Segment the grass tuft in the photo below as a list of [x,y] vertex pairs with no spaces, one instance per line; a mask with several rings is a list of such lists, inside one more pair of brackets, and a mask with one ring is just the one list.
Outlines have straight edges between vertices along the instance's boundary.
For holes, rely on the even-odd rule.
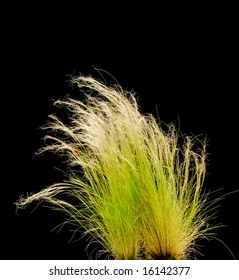
[[[210,231],[213,227],[209,225],[208,207],[206,207],[207,195],[202,188],[206,170],[206,142],[200,143],[193,137],[179,135],[174,125],[170,124],[167,130],[163,131],[160,125],[152,115],[144,115],[140,113],[135,97],[132,93],[123,91],[120,86],[109,87],[91,77],[78,76],[72,78],[71,83],[77,85],[79,89],[85,90],[85,102],[70,98],[56,101],[55,105],[68,111],[69,117],[69,123],[64,123],[55,115],[49,116],[49,121],[43,128],[48,132],[45,137],[46,145],[40,149],[39,153],[51,151],[68,158],[67,164],[71,169],[65,182],[54,184],[35,194],[25,197],[21,197],[17,203],[17,207],[21,208],[34,201],[46,201],[68,215],[69,221],[84,229],[86,233],[92,235],[92,241],[100,242],[108,253],[115,259],[188,259],[196,249],[196,243],[198,239],[208,237]],[[66,199],[71,195],[77,203],[72,204]],[[184,144],[180,147],[178,140],[182,137]],[[202,149],[197,149],[199,143]]]

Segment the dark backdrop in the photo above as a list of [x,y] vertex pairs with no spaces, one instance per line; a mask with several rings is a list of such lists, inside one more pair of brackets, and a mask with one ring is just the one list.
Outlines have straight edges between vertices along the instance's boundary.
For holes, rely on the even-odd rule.
[[[122,16],[116,19],[112,16],[99,24],[100,18],[91,25],[94,17],[75,17],[76,21],[71,24],[67,23],[63,15],[54,17],[46,12],[42,14],[33,14],[26,17],[13,17],[13,27],[7,25],[3,47],[4,72],[2,86],[1,135],[2,145],[1,222],[1,244],[0,259],[88,259],[85,249],[87,242],[85,238],[80,240],[81,234],[75,234],[74,241],[68,242],[72,235],[70,227],[64,226],[61,231],[51,230],[63,221],[64,215],[39,206],[35,211],[32,205],[16,214],[14,203],[20,195],[36,191],[50,184],[61,180],[60,172],[53,167],[62,167],[60,160],[52,155],[48,155],[33,157],[34,152],[43,144],[40,140],[43,134],[38,128],[46,122],[48,114],[54,112],[53,101],[72,91],[67,85],[67,75],[80,73],[99,77],[94,67],[106,70],[116,78],[125,90],[136,90],[141,111],[156,114],[166,123],[175,122],[184,133],[207,136],[208,142],[208,173],[206,177],[205,187],[208,191],[223,188],[219,195],[239,189],[238,178],[238,101],[237,53],[238,45],[235,39],[233,18],[225,20],[220,17],[211,19],[210,15],[198,16],[195,20],[193,15],[187,20],[179,19],[171,24],[170,20],[164,22],[153,15],[149,21],[139,17],[136,21],[129,16],[126,23]],[[239,259],[239,244],[237,230],[239,192],[226,197],[220,204],[215,222],[221,222],[225,227],[218,229],[216,237],[222,240],[233,252],[236,258]],[[197,259],[232,259],[230,252],[220,241],[214,240],[200,242],[200,250],[203,255],[197,255]],[[89,249],[89,254],[93,249],[92,258],[96,257],[97,245],[92,245]]]

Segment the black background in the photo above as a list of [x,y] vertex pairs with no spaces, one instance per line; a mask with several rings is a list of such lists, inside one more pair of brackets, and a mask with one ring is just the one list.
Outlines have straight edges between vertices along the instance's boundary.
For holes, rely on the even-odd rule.
[[[63,12],[32,7],[31,13],[19,13],[17,9],[10,11],[10,20],[6,20],[3,26],[1,128],[2,153],[1,214],[1,244],[0,259],[85,259],[89,258],[85,250],[87,243],[85,238],[78,240],[82,234],[75,234],[74,241],[68,242],[72,235],[70,226],[65,226],[59,232],[52,229],[63,221],[64,215],[40,206],[34,211],[34,205],[15,213],[14,203],[20,195],[36,191],[62,179],[61,174],[53,167],[62,167],[62,163],[55,155],[33,156],[37,149],[44,144],[40,141],[44,133],[38,128],[46,122],[48,114],[55,112],[53,101],[71,93],[71,89],[67,86],[67,75],[81,73],[99,78],[99,74],[95,71],[94,67],[106,70],[116,78],[125,90],[136,90],[141,111],[147,113],[159,114],[160,119],[166,123],[173,122],[180,125],[181,131],[188,134],[205,135],[208,140],[208,166],[205,187],[208,191],[223,188],[219,195],[239,189],[238,178],[238,101],[238,45],[236,38],[234,17],[222,9],[218,11],[213,8],[208,12],[186,14],[175,17],[168,12],[167,17],[162,17],[163,11],[153,14],[147,11],[139,14],[134,8],[130,13],[126,8],[116,16],[117,7],[103,14],[95,9],[95,15],[89,10],[80,9],[73,13],[74,7]],[[226,197],[220,204],[215,223],[221,222],[225,227],[218,229],[216,237],[221,239],[231,250],[237,260],[239,257],[239,244],[237,230],[239,207],[239,192]],[[199,243],[202,255],[197,255],[197,259],[232,259],[231,252],[218,240],[205,241]],[[96,258],[97,246],[93,245],[88,249],[89,254],[93,251],[92,258]]]

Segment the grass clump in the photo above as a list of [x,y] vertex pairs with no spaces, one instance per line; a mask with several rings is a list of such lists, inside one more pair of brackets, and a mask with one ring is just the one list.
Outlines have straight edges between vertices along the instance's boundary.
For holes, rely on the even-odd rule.
[[[84,90],[86,98],[84,102],[70,98],[56,101],[55,105],[68,110],[69,121],[65,124],[55,115],[49,116],[49,123],[43,127],[49,133],[45,136],[46,144],[39,152],[52,151],[67,157],[67,163],[71,170],[68,175],[68,179],[64,182],[52,185],[35,194],[20,198],[16,206],[21,208],[34,201],[46,201],[66,213],[70,221],[82,228],[92,236],[92,240],[100,242],[108,253],[115,259],[188,259],[195,249],[196,240],[207,236],[209,229],[206,203],[206,196],[202,189],[206,169],[205,160],[206,155],[205,143],[201,143],[201,149],[194,152],[194,138],[188,136],[183,138],[184,144],[180,148],[178,144],[179,134],[176,130],[174,125],[170,124],[167,131],[163,131],[160,125],[152,115],[144,115],[140,113],[133,93],[123,91],[119,86],[109,87],[91,77],[78,76],[72,78],[71,83],[77,85],[79,89]],[[74,204],[66,199],[70,196],[77,200]]]

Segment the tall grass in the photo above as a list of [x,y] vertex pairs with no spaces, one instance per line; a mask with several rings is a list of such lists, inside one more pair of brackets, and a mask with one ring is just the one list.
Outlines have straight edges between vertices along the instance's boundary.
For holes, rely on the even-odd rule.
[[[196,248],[196,241],[200,238],[206,237],[210,228],[208,224],[208,209],[205,205],[207,196],[202,190],[206,167],[205,162],[206,153],[205,148],[205,143],[201,143],[201,149],[194,151],[194,143],[197,139],[187,136],[180,136],[172,123],[165,132],[160,125],[152,115],[144,115],[140,113],[134,95],[129,92],[124,92],[120,86],[109,87],[90,77],[78,76],[72,78],[71,83],[76,84],[78,88],[85,91],[85,101],[81,101],[70,98],[56,101],[55,105],[67,110],[69,115],[69,121],[65,124],[55,115],[49,116],[49,123],[43,127],[48,132],[45,138],[46,144],[39,152],[53,151],[68,158],[67,163],[71,170],[68,175],[68,181],[52,185],[35,194],[25,197],[21,197],[17,203],[17,207],[23,207],[34,201],[46,201],[68,215],[69,221],[73,222],[92,236],[92,241],[100,242],[106,251],[115,259],[188,259]],[[184,144],[180,147],[178,143],[178,138],[182,137]],[[77,199],[74,204],[69,201],[69,195]]]

